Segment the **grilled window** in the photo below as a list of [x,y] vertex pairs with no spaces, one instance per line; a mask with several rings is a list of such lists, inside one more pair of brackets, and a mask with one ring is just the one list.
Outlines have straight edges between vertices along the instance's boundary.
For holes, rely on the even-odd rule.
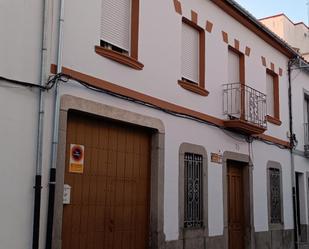
[[198,228],[203,226],[203,180],[202,182],[203,176],[203,159],[202,155],[195,154],[191,153],[185,153],[184,160],[184,184],[185,182],[184,189],[185,204],[184,215],[184,228]]
[[281,181],[280,170],[275,168],[269,168],[269,173],[270,201],[270,223],[274,224],[278,224],[282,223],[282,219],[281,206],[282,205],[281,200]]

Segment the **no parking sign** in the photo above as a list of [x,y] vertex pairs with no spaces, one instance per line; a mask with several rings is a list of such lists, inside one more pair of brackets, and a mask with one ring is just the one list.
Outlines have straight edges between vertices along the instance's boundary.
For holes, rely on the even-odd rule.
[[75,173],[82,174],[84,170],[84,147],[83,145],[71,144],[70,147],[70,155],[69,172],[71,173]]

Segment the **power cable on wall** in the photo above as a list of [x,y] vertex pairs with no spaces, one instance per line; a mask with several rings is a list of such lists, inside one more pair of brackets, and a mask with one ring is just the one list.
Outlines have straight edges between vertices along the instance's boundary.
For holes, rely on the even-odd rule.
[[[272,142],[266,140],[262,138],[250,136],[246,138],[246,135],[242,135],[237,137],[235,132],[235,136],[228,133],[230,132],[230,131],[220,126],[192,116],[185,114],[168,110],[169,109],[162,108],[152,104],[147,103],[143,101],[132,98],[112,92],[98,87],[92,86],[92,85],[80,80],[74,78],[68,75],[63,74],[59,75],[58,74],[58,79],[63,82],[67,82],[71,79],[87,88],[87,89],[98,92],[106,94],[135,103],[137,103],[154,109],[159,110],[174,116],[191,120],[204,124],[206,124],[219,129],[225,133],[227,135],[235,140],[239,141],[240,142],[248,142],[249,138],[251,145],[254,139],[265,143],[269,145],[273,145],[281,149],[288,149],[288,148],[282,145]],[[251,148],[253,148],[252,145]]]
[[53,88],[57,81],[57,80],[61,78],[62,76],[61,74],[57,74],[57,75],[50,76],[45,86],[40,85],[38,84],[22,81],[20,81],[8,78],[1,76],[0,77],[0,81],[4,81],[15,85],[32,88],[35,88],[48,91],[49,90]]
[[[87,83],[73,78],[67,75],[63,74],[55,74],[57,75],[50,76],[45,86],[41,86],[37,84],[33,83],[20,81],[7,78],[0,76],[0,80],[8,82],[13,84],[22,86],[26,87],[35,88],[41,89],[47,91],[52,89],[58,81],[66,83],[71,79],[80,84],[86,88],[93,91],[106,94],[132,102],[158,110],[162,111],[168,114],[178,117],[194,121],[204,124],[206,124],[219,129],[226,135],[237,141],[242,142],[248,142],[248,137],[245,135],[233,133],[234,135],[231,134],[231,132],[223,127],[189,115],[177,112],[171,111],[167,109],[159,107],[155,105],[144,102],[145,101],[138,100],[106,90],[91,85]],[[266,140],[262,138],[250,136],[250,144],[254,140],[258,140],[267,144],[276,146],[281,149],[287,149],[285,146],[275,143]]]

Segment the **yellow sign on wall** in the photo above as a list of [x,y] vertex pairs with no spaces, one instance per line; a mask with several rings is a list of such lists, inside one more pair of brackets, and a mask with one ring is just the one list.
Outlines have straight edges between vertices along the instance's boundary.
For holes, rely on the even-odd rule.
[[71,144],[70,147],[70,153],[69,172],[71,173],[75,173],[82,174],[84,171],[84,147],[83,145]]

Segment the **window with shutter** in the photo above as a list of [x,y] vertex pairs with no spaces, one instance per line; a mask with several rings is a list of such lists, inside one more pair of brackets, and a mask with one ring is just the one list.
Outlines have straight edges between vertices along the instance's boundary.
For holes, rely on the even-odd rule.
[[198,31],[187,24],[183,22],[182,27],[182,56],[181,60],[182,64],[182,75],[183,79],[191,82],[194,83],[198,84],[199,80],[199,33]]
[[274,116],[274,84],[273,86],[274,79],[272,75],[268,74],[266,74],[266,84],[267,102],[267,114],[271,116]]
[[267,121],[277,125],[281,125],[280,116],[279,92],[279,76],[273,71],[267,68],[266,73],[266,83],[267,103]]
[[240,83],[240,58],[239,54],[236,53],[230,49],[228,51],[228,82],[229,84],[236,83]]
[[141,62],[138,61],[138,44],[139,22],[139,0],[102,0],[101,23],[101,30],[99,39],[100,41],[100,46],[95,46],[95,52],[102,56],[137,70],[142,70],[144,66]]
[[181,45],[181,80],[178,81],[179,85],[188,90],[206,97],[209,93],[205,89],[205,33],[204,29],[200,27],[195,23],[183,17],[182,22]]
[[102,0],[102,6],[101,29],[101,44],[106,47],[125,53],[129,53],[130,49],[130,36],[131,14],[131,0]]

